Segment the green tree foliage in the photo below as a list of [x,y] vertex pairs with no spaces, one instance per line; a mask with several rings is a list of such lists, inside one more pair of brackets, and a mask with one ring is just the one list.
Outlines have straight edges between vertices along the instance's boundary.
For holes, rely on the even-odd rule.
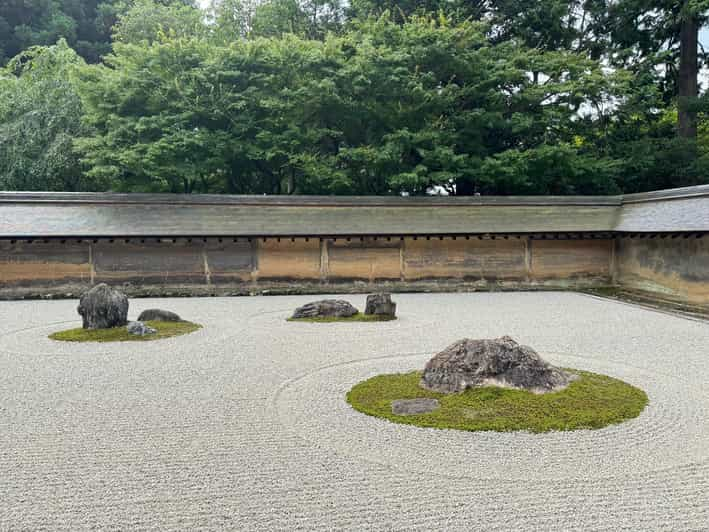
[[85,58],[90,61],[97,61],[100,56],[110,50],[110,31],[116,16],[122,7],[123,0],[4,0],[0,5],[0,65],[4,64],[11,58],[30,46],[39,45],[52,45],[62,37]]
[[[470,22],[454,24],[442,18],[414,17],[399,26],[385,17],[360,24],[344,35],[315,41],[290,34],[278,39],[243,39],[221,47],[202,39],[167,38],[150,46],[117,44],[106,65],[84,69],[82,88],[89,121],[96,134],[79,141],[91,177],[112,180],[127,189],[269,193],[423,193],[430,185],[442,185],[462,193],[601,193],[617,191],[613,162],[584,154],[572,141],[593,124],[577,119],[583,105],[602,105],[613,85],[595,62],[567,52],[539,52],[511,43],[493,45],[485,35],[485,26]],[[552,166],[539,180],[534,178],[546,164]],[[556,177],[568,170],[562,181]]]
[[158,39],[161,34],[170,34],[178,37],[207,35],[208,31],[203,22],[204,14],[201,10],[193,5],[184,3],[180,1],[164,3],[153,0],[136,0],[134,4],[124,13],[118,16],[118,20],[113,29],[113,38],[115,42],[126,43],[152,42]]
[[287,34],[294,34],[302,37],[323,40],[328,33],[341,30],[345,21],[345,9],[343,0],[212,0],[210,8],[211,17],[214,22],[214,31],[218,39],[224,43],[247,37],[277,37]]
[[[15,58],[0,79],[0,147],[9,151],[3,166],[4,188],[109,188],[130,191],[339,194],[423,194],[433,186],[458,194],[599,194],[647,190],[705,182],[709,164],[709,139],[706,122],[709,100],[696,97],[691,40],[705,20],[709,0],[349,0],[214,0],[207,11],[198,11],[190,0],[11,0],[0,8],[0,46],[15,51],[35,42],[51,44],[62,35],[81,55],[102,63],[84,66],[65,44],[32,50]],[[40,57],[66,57],[65,67],[49,68]]]
[[93,188],[103,188],[105,184],[88,182],[84,179],[78,156],[73,152],[73,139],[86,132],[81,124],[82,116],[81,102],[72,79],[74,69],[83,64],[82,60],[63,40],[56,45],[49,47],[33,47],[13,59],[4,70],[0,71],[0,189],[11,190],[81,190]]
[[[0,4],[0,66],[30,46],[55,44],[60,38],[64,38],[85,60],[94,63],[111,50],[111,38],[112,28],[120,16],[133,6],[135,0],[3,0]],[[155,0],[159,4],[177,4],[195,7],[192,0]],[[171,16],[170,12],[165,10],[164,15]]]

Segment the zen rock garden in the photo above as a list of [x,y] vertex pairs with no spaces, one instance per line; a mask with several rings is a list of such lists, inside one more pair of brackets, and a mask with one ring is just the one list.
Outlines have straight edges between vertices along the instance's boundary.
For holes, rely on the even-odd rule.
[[[709,427],[705,389],[707,324],[572,293],[421,294],[239,297],[133,299],[122,285],[97,286],[76,300],[6,302],[0,346],[5,373],[0,388],[3,443],[0,464],[8,474],[0,529],[14,529],[18,520],[34,515],[30,530],[49,528],[64,518],[67,529],[101,528],[100,515],[82,520],[88,511],[109,511],[106,523],[125,513],[122,530],[139,525],[161,529],[228,528],[244,523],[248,529],[366,529],[427,530],[433,528],[464,530],[485,529],[501,511],[500,529],[605,529],[653,530],[644,524],[658,516],[651,511],[637,513],[637,521],[624,520],[628,506],[700,516],[660,530],[702,530],[706,493],[688,483],[706,462]],[[594,513],[574,528],[577,517],[560,504],[595,501],[604,513],[620,495],[623,499],[615,519],[603,521]],[[368,325],[348,322],[360,313],[395,311],[398,321]],[[285,321],[298,307],[304,316],[346,316],[337,323],[308,324]],[[271,502],[303,519],[276,521]],[[166,338],[173,327],[189,327],[196,333]],[[544,513],[537,523],[526,520],[530,506]],[[159,497],[145,509],[145,493],[157,488]],[[66,501],[56,482],[81,496]],[[507,502],[528,493],[529,497],[508,511]],[[162,500],[163,488],[186,498]],[[193,318],[206,326],[203,333],[183,319]],[[58,511],[46,518],[39,514],[53,503]],[[681,363],[667,350],[680,346]],[[374,510],[374,521],[356,520]],[[135,336],[129,329],[154,328]]]
[[147,309],[142,312],[136,321],[128,321],[129,300],[126,295],[104,283],[100,283],[81,295],[77,311],[82,319],[82,328],[59,332],[49,335],[51,339],[70,341],[119,341],[160,338],[185,334],[201,327],[196,324],[182,320],[178,314],[164,309]]
[[297,308],[294,312],[289,321],[333,322],[338,321],[388,321],[396,319],[396,303],[392,301],[390,294],[379,293],[367,295],[365,310],[364,314],[346,300],[327,299],[311,302]]

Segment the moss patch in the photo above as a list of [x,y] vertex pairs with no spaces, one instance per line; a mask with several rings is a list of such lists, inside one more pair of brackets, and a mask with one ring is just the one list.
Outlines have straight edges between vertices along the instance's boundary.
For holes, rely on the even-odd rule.
[[391,321],[396,319],[396,316],[369,315],[361,313],[358,313],[349,317],[323,317],[301,318],[288,318],[287,321],[298,322],[325,323],[340,322],[372,322]]
[[[365,414],[386,419],[398,423],[444,429],[454,429],[470,431],[510,431],[523,430],[537,433],[556,430],[597,429],[637,417],[649,401],[645,392],[620,380],[606,376],[578,370],[568,370],[581,376],[562,391],[538,395],[527,391],[490,387],[470,389],[461,394],[450,395],[427,391],[418,386],[422,372],[416,371],[404,374],[379,375],[355,385],[347,394],[347,401],[357,410]],[[439,400],[441,408],[431,413],[401,416],[392,414],[391,403],[394,399],[434,398]]]
[[142,336],[129,334],[125,326],[106,329],[95,329],[91,330],[80,328],[71,329],[54,333],[48,336],[53,340],[77,342],[110,342],[133,341],[149,341],[187,334],[195,331],[201,328],[201,325],[186,321],[175,322],[159,321],[146,321],[147,325],[158,330],[155,334]]

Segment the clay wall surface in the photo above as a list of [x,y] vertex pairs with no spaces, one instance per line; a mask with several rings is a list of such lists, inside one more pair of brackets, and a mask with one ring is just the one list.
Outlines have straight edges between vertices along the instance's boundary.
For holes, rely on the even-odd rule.
[[615,256],[616,264],[616,281],[622,287],[658,295],[660,297],[696,305],[709,307],[709,235],[703,234],[623,237],[617,239]]
[[283,293],[368,290],[378,286],[393,290],[435,290],[569,288],[604,286],[611,282],[612,239],[572,239],[550,240],[526,236],[490,238],[464,237],[297,238],[235,239],[209,238],[128,239],[0,240],[0,298],[74,296],[94,284],[102,281],[120,287],[131,295],[196,295],[256,293],[269,291]]
[[337,238],[195,239],[0,240],[0,298],[41,297],[73,297],[99,281],[120,286],[131,295],[188,295],[362,291],[380,288],[397,291],[420,290],[571,289],[614,285],[690,304],[709,307],[709,234],[664,234],[591,239],[547,238],[527,236],[486,238],[468,237]]

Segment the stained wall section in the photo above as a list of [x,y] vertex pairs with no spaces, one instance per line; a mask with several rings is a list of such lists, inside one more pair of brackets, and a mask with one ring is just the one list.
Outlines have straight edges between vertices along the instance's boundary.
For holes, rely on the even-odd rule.
[[527,236],[470,237],[340,238],[192,239],[0,240],[0,298],[41,297],[72,297],[99,281],[118,285],[131,295],[199,295],[273,292],[304,293],[371,290],[379,286],[392,290],[448,290],[557,288],[568,289],[613,285],[688,304],[709,307],[709,234],[621,235],[610,238],[546,238]]
[[640,235],[618,238],[616,245],[616,281],[620,286],[639,291],[645,292],[669,299],[709,308],[709,234],[686,234],[657,236],[653,235]]
[[72,296],[100,281],[121,286],[127,293],[135,295],[193,295],[255,293],[263,291],[308,292],[368,289],[381,285],[389,289],[412,290],[566,288],[607,285],[610,281],[613,245],[610,239],[574,239],[552,240],[522,236],[474,237],[308,238],[225,239],[219,238],[127,239],[0,241],[0,297]]

